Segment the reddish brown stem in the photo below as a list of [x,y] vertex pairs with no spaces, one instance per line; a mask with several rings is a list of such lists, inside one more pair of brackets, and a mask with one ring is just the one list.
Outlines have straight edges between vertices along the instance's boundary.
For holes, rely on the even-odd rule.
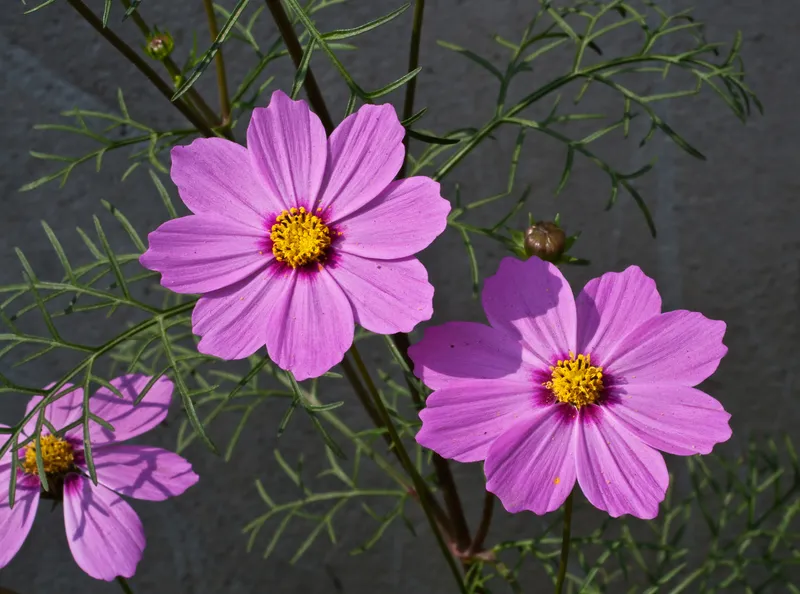
[[[285,11],[280,0],[266,0],[266,5],[270,11],[296,68],[300,66],[303,54],[303,50],[292,24]],[[329,136],[335,128],[334,124],[310,67],[305,74],[304,86],[309,102],[319,117]]]

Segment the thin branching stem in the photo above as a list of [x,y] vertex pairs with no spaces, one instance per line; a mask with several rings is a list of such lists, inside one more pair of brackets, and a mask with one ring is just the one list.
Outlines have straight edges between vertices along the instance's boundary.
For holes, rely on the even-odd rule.
[[[209,125],[217,125],[219,117],[210,107],[199,93],[192,87],[187,93],[187,98],[196,108]],[[152,30],[137,9],[131,15],[132,20],[146,38],[151,34]],[[166,56],[162,61],[165,68],[172,79],[174,80],[181,75],[180,68],[170,56]],[[127,11],[131,5],[130,0],[121,0]]]
[[117,583],[118,583],[125,594],[133,594],[133,591],[126,579],[120,576],[121,577],[117,577]]
[[574,491],[569,494],[565,502],[561,551],[558,571],[555,589],[555,594],[562,594],[564,584],[566,575],[568,560],[571,544],[571,529]]
[[[438,483],[443,495],[449,518],[453,528],[453,533],[457,550],[464,551],[468,548],[471,540],[468,525],[459,494],[448,461],[435,452],[431,456]],[[408,355],[408,350],[410,346],[408,335],[404,333],[392,334],[392,341],[403,358],[407,369],[413,369],[413,364]],[[408,387],[416,409],[421,410],[424,406],[424,402],[417,386],[410,378],[406,377]]]
[[696,59],[687,59],[676,56],[657,54],[649,54],[623,57],[593,65],[556,78],[525,97],[519,102],[504,113],[496,115],[471,137],[453,154],[442,164],[432,176],[434,180],[440,181],[454,169],[469,153],[498,127],[544,97],[576,80],[589,78],[602,72],[619,66],[642,63],[657,62],[681,67],[686,65],[705,68],[713,70],[714,66]]
[[[410,40],[409,58],[407,71],[411,72],[417,69],[419,65],[419,61],[421,37],[425,4],[425,0],[416,0],[414,8],[411,39]],[[402,117],[404,121],[409,119],[414,113],[414,106],[417,77],[413,77],[406,86],[403,113]],[[404,160],[397,178],[402,178],[406,177],[407,160]],[[408,155],[410,136],[406,134],[403,140],[406,151]]]
[[[299,68],[303,57],[303,49],[289,17],[286,13],[280,0],[265,0],[268,8],[291,57],[296,68]],[[331,117],[313,73],[309,66],[305,77],[304,86],[310,103],[319,117],[328,135],[332,133],[335,127],[334,121]]]
[[[383,437],[390,449],[398,458],[402,464],[399,452],[393,445],[392,439],[378,411],[371,401],[369,392],[364,387],[358,376],[358,372],[346,356],[341,365],[345,376],[353,388],[362,405],[366,410],[375,426],[384,430]],[[421,504],[424,498],[430,505],[437,522],[447,538],[451,538],[452,528],[448,516],[428,488],[427,484],[423,483],[425,488],[424,493],[420,493],[419,498]]]
[[422,493],[426,490],[424,480],[419,474],[406,449],[397,431],[380,394],[377,389],[362,359],[355,343],[351,347],[350,352],[362,377],[377,410],[392,440],[395,449],[406,473],[410,476],[419,495],[422,506],[431,529],[454,577],[462,593],[467,594],[460,571],[451,552],[440,531],[427,497],[422,497]]
[[109,28],[103,26],[103,22],[80,0],[68,0],[69,4],[103,37],[142,73],[147,77],[160,93],[170,101],[187,119],[192,125],[206,137],[218,136],[201,117],[183,100],[171,101],[173,90],[146,62],[143,58]]
[[13,443],[17,441],[22,434],[23,428],[36,417],[44,408],[68,392],[59,392],[69,382],[80,373],[91,367],[97,359],[127,341],[147,330],[162,323],[166,319],[176,316],[191,310],[198,300],[193,299],[169,309],[164,310],[151,318],[137,324],[95,349],[93,353],[89,355],[64,375],[53,386],[46,390],[36,390],[40,394],[44,393],[44,397],[37,403],[30,410],[15,427],[11,437],[0,449],[0,458],[6,454]]
[[483,549],[484,543],[489,531],[493,515],[494,503],[496,498],[493,493],[486,491],[484,498],[481,520],[469,550],[470,555],[474,555],[480,553]]
[[[229,127],[231,122],[231,105],[228,91],[227,76],[222,47],[220,47],[215,56],[215,62],[222,123],[223,127]],[[212,42],[216,39],[219,33],[216,17],[212,0],[203,0],[204,5],[207,18],[209,31]]]
[[[434,464],[439,485],[442,490],[448,510],[449,521],[446,525],[452,525],[457,548],[464,551],[470,542],[468,526],[449,466],[447,461],[434,454]],[[303,51],[293,27],[279,0],[265,0],[271,13],[297,68],[303,59]],[[334,125],[324,100],[309,67],[306,74],[305,85],[309,101],[323,123],[328,133],[332,132]],[[419,34],[421,30],[423,2],[419,3],[415,11],[415,26]],[[400,349],[406,358],[409,344],[408,337],[395,335],[401,344]],[[409,384],[416,403],[421,402],[421,397],[416,388]],[[419,53],[418,46],[416,51],[412,50],[412,59],[418,62]],[[413,110],[413,91],[406,109]],[[419,46],[419,38],[411,43]],[[416,79],[411,79],[411,84]]]

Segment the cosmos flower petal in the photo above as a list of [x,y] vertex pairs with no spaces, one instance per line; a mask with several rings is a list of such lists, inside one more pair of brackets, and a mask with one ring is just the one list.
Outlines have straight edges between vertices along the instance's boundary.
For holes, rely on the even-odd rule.
[[76,562],[82,570],[95,579],[111,581],[118,576],[129,578],[133,576],[145,546],[145,535],[140,519],[131,507],[118,495],[102,485],[95,485],[86,477],[73,473],[66,477],[64,487],[64,514],[66,533],[70,549]]
[[463,384],[468,384],[477,379],[512,381],[530,387],[530,368],[523,360],[523,350],[521,344],[509,335],[486,325],[470,322],[450,322],[442,325],[426,328],[421,340],[409,348],[408,353],[414,364],[414,373],[430,388],[436,389]]
[[553,364],[555,358],[563,357],[570,351],[574,351],[576,343],[576,316],[575,303],[570,287],[557,267],[536,257],[523,261],[508,257],[502,260],[497,273],[486,279],[482,297],[483,307],[491,325],[518,337],[529,351],[545,365]]
[[701,391],[691,387],[672,385],[666,386],[658,385],[635,384],[616,388],[614,396],[606,405],[606,410],[618,419],[629,431],[651,447],[676,455],[709,454],[715,444],[727,441],[733,435],[729,423],[730,416],[717,400]]
[[647,320],[661,313],[661,298],[656,288],[655,281],[647,276],[637,266],[631,266],[620,273],[607,273],[588,282],[576,299],[577,319],[577,351],[581,353],[591,353],[593,362],[600,365],[610,360],[623,338]]
[[328,269],[347,296],[353,306],[355,321],[367,330],[381,334],[391,334],[401,332],[409,332],[420,322],[431,318],[433,311],[432,303],[434,288],[429,282],[426,268],[414,257],[397,260],[375,260],[348,254],[341,254],[335,265]]
[[491,445],[496,439],[519,421],[519,417],[529,411],[529,387],[515,381],[500,380],[477,380],[440,389],[427,397],[425,407],[420,413],[423,425],[415,437],[418,443],[444,457],[461,462],[471,462],[484,460]]
[[337,228],[342,234],[339,249],[344,252],[375,259],[394,259],[408,257],[426,248],[447,227],[447,216],[451,208],[449,202],[441,197],[439,183],[425,177],[414,177],[391,182],[379,196],[337,223]]
[[661,314],[647,320],[623,339],[616,349],[614,356],[604,368],[605,372],[623,379],[626,384],[641,384],[645,383],[695,386],[710,376],[717,368],[727,349],[721,342],[727,325],[723,322],[709,319],[699,313],[681,310]]
[[40,497],[40,485],[37,478],[19,475],[17,482],[14,508],[9,507],[9,488],[11,476],[11,454],[7,453],[0,462],[0,569],[8,565],[21,548],[29,533],[35,519]]
[[92,445],[100,445],[128,440],[154,428],[166,418],[173,391],[173,383],[166,377],[162,376],[155,382],[138,405],[134,405],[135,400],[143,391],[152,378],[141,374],[127,374],[114,379],[109,382],[123,397],[103,386],[90,398],[90,409],[95,415],[111,424],[114,428],[114,433],[98,424],[90,424],[90,436]]
[[247,132],[247,143],[253,166],[270,196],[285,209],[302,206],[310,209],[315,204],[322,185],[327,159],[327,140],[325,131],[317,115],[312,112],[304,101],[294,101],[279,89],[273,93],[268,108],[254,108]]
[[361,208],[384,191],[399,171],[405,157],[405,151],[402,142],[405,132],[393,107],[388,104],[378,105],[364,105],[355,113],[345,118],[328,139],[328,160],[326,174],[326,184],[319,204],[326,212],[330,212],[331,221],[336,222]]
[[[56,430],[60,430],[81,418],[83,407],[83,389],[70,384],[64,384],[52,398],[58,398],[46,406],[45,418]],[[24,427],[23,432],[29,436],[36,434],[37,414]],[[32,396],[28,402],[25,412],[26,416],[32,412],[36,405],[42,400],[43,396]],[[68,432],[66,436],[80,435],[81,428]],[[56,384],[51,383],[46,386],[45,390],[49,389]],[[47,428],[43,426],[42,433],[50,433]]]
[[669,481],[667,469],[662,455],[629,432],[613,415],[596,405],[590,405],[581,409],[581,426],[577,448],[577,474],[580,487],[592,505],[607,512],[613,517],[629,514],[641,519],[652,519],[657,516],[660,502],[664,499]]
[[261,229],[265,217],[282,210],[282,203],[264,187],[251,163],[250,154],[246,148],[234,142],[219,138],[200,138],[185,146],[175,146],[171,152],[171,178],[177,186],[182,201],[195,214],[214,214],[230,218],[250,227]]
[[149,248],[140,258],[141,266],[162,273],[161,285],[177,293],[204,293],[226,287],[264,268],[273,258],[272,252],[265,247],[266,228],[259,229],[216,214],[201,214],[175,219],[165,222],[148,236]]
[[[182,457],[172,452],[155,447],[138,445],[116,444],[97,448],[93,453],[93,458],[99,483],[122,495],[142,500],[159,501],[180,495],[200,480],[198,475],[193,472],[191,464]],[[88,467],[81,468],[88,473]]]
[[271,309],[276,305],[278,296],[282,294],[283,285],[291,283],[291,277],[279,266],[273,264],[258,274],[223,289],[206,294],[199,300],[192,313],[192,321],[193,333],[203,337],[197,347],[199,352],[228,360],[242,359],[251,355],[266,345],[267,321]]
[[330,274],[324,269],[313,273],[303,270],[295,270],[287,283],[282,283],[282,294],[275,297],[276,301],[266,320],[266,344],[271,359],[281,368],[293,372],[298,381],[320,376],[342,361],[345,353],[352,344],[354,335],[354,320],[352,306],[342,290]]
[[511,428],[494,441],[489,450],[484,467],[487,480],[486,488],[498,497],[508,512],[529,511],[541,515],[557,509],[571,492],[576,480],[575,450],[577,433],[580,429],[574,410],[566,405],[554,405],[521,417]]

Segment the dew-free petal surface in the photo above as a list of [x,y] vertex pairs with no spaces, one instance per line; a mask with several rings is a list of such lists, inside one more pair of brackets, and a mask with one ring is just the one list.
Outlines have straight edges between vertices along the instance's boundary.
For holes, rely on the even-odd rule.
[[605,370],[628,384],[654,383],[676,385],[695,386],[710,376],[717,368],[727,349],[722,342],[726,326],[724,322],[709,319],[699,313],[681,310],[661,314],[647,320],[623,339],[616,349],[614,357],[607,364]]
[[[84,390],[71,384],[64,384],[54,396],[58,398],[46,406],[45,419],[58,431],[81,418]],[[23,427],[23,432],[29,436],[34,435],[38,416],[37,414]],[[31,413],[36,405],[42,400],[44,396],[32,396],[28,402],[25,412],[26,416]],[[81,428],[67,432],[67,436],[80,435]],[[51,383],[44,387],[45,391],[55,385]],[[49,433],[48,429],[43,426],[43,433]]]
[[167,415],[173,390],[173,383],[166,377],[160,377],[150,389],[139,404],[134,406],[134,402],[152,378],[141,374],[127,374],[109,381],[125,398],[121,398],[107,387],[102,387],[90,398],[90,409],[92,413],[110,423],[114,428],[114,433],[96,423],[90,423],[90,437],[93,446],[124,441],[149,431],[165,420]]
[[[14,557],[22,546],[29,533],[35,519],[40,497],[40,485],[38,479],[34,477],[26,477],[19,472],[17,481],[14,508],[9,507],[9,490],[11,475],[11,454],[7,453],[0,462],[0,568],[5,567]],[[5,436],[0,436],[1,445]]]
[[428,247],[446,228],[450,203],[441,197],[440,184],[426,177],[413,177],[391,182],[379,196],[337,223],[337,228],[342,234],[339,250],[352,254],[374,259],[395,259],[408,257]]
[[325,269],[317,271],[294,271],[288,282],[283,285],[283,293],[276,297],[276,302],[267,319],[266,344],[271,359],[282,369],[292,371],[298,381],[320,376],[342,361],[345,353],[352,344],[354,335],[354,319],[351,305],[345,294],[330,274]]
[[336,222],[353,213],[378,196],[392,181],[399,171],[405,157],[405,151],[402,142],[405,132],[393,107],[388,104],[378,105],[365,105],[342,121],[328,139],[328,159],[326,173],[326,181],[319,204],[326,212],[330,212],[331,221]]
[[477,380],[440,389],[427,397],[425,408],[419,413],[423,423],[415,438],[418,443],[444,457],[461,462],[471,462],[484,460],[492,442],[518,422],[520,417],[530,413],[532,409],[530,391],[524,383],[500,380]]
[[516,381],[523,386],[530,386],[531,368],[523,362],[523,347],[514,337],[486,325],[472,322],[449,322],[442,325],[425,328],[422,339],[410,347],[408,353],[414,364],[414,372],[429,388],[438,389],[448,386],[471,382],[476,379],[499,379]]
[[161,501],[181,494],[197,482],[199,478],[188,461],[177,454],[160,448],[139,445],[114,444],[96,448],[93,453],[98,482],[122,495],[142,500]]
[[730,415],[717,400],[699,390],[687,386],[634,384],[616,389],[615,397],[606,405],[608,414],[612,414],[632,433],[648,445],[662,451],[678,455],[709,454],[715,444],[727,441],[732,433],[729,423]]
[[426,268],[414,257],[397,260],[376,260],[349,254],[340,254],[335,267],[329,268],[329,272],[340,286],[353,306],[355,322],[370,331],[380,334],[391,334],[401,332],[410,332],[420,322],[431,318],[433,311],[433,299],[434,287],[429,283]]
[[292,100],[280,90],[273,92],[268,108],[254,108],[247,132],[247,144],[253,166],[272,201],[283,206],[273,214],[280,214],[281,210],[300,206],[311,208],[315,203],[321,188],[327,160],[327,138],[323,127],[317,115],[313,113],[305,102]]
[[508,256],[502,260],[496,274],[486,279],[482,295],[483,308],[491,325],[519,337],[528,350],[537,356],[546,365],[552,364],[554,358],[564,356],[569,351],[574,351],[576,343],[576,313],[574,299],[569,285],[557,267],[536,257],[523,261]]
[[667,469],[662,455],[632,434],[612,415],[599,406],[589,405],[581,409],[581,428],[577,442],[577,475],[581,489],[592,505],[607,512],[613,517],[629,514],[641,519],[651,519],[657,516],[660,502],[664,499],[669,480]]
[[192,328],[194,333],[203,337],[197,347],[200,353],[211,355],[227,360],[246,358],[265,346],[269,313],[283,293],[284,285],[292,285],[291,276],[279,265],[273,264],[257,274],[224,289],[208,293],[200,298],[192,313]]
[[489,450],[484,467],[487,480],[487,490],[497,495],[506,510],[512,513],[528,510],[540,515],[554,510],[561,506],[573,488],[576,478],[576,464],[575,457],[576,437],[579,427],[575,413],[566,405],[551,405],[521,419],[494,441]]
[[273,258],[272,252],[263,248],[267,232],[266,227],[260,229],[217,214],[204,213],[167,221],[148,235],[149,247],[139,260],[143,267],[162,273],[161,285],[177,293],[204,293],[228,286],[264,268]]
[[101,485],[96,486],[87,478],[77,474],[69,474],[64,483],[64,518],[68,544],[76,562],[90,577],[111,582],[118,576],[129,578],[133,576],[145,546],[145,535],[140,519],[131,507],[117,494]]
[[185,146],[175,146],[171,151],[172,166],[170,173],[171,178],[178,188],[180,197],[186,206],[195,214],[211,213],[234,219],[243,224],[259,229],[265,217],[281,209],[282,205],[275,197],[269,194],[253,168],[248,150],[239,144],[220,138],[200,138]]
[[577,319],[577,351],[584,354],[591,353],[593,363],[601,365],[610,360],[623,338],[647,320],[661,313],[661,299],[654,280],[648,277],[637,266],[631,266],[620,273],[607,273],[588,282],[576,299]]

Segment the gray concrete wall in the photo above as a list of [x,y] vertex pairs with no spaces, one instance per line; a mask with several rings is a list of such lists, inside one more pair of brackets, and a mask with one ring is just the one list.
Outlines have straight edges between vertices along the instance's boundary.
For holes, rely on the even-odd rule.
[[[766,114],[741,125],[712,93],[662,106],[662,114],[709,158],[705,163],[693,159],[662,139],[640,152],[635,143],[612,139],[599,147],[624,169],[632,169],[657,156],[657,168],[638,184],[654,214],[660,235],[653,241],[633,201],[623,195],[614,209],[606,213],[607,179],[581,161],[565,193],[552,197],[565,155],[562,147],[531,134],[520,164],[518,188],[532,184],[531,212],[544,219],[560,211],[569,231],[583,230],[574,254],[592,259],[589,268],[566,270],[577,287],[591,277],[635,263],[657,279],[666,309],[687,308],[727,321],[729,354],[706,388],[732,412],[737,443],[753,432],[794,431],[800,415],[796,354],[800,279],[798,267],[800,120],[796,114],[800,89],[797,61],[800,5],[778,0],[697,0],[696,17],[709,23],[707,34],[713,40],[728,40],[741,28],[749,82],[765,103]],[[143,169],[121,184],[117,180],[126,166],[122,154],[110,155],[100,174],[89,165],[78,168],[63,190],[52,184],[21,194],[16,188],[48,171],[49,164],[30,158],[28,149],[69,155],[79,149],[71,136],[31,130],[34,124],[56,122],[60,111],[76,106],[113,111],[117,86],[123,86],[132,116],[155,126],[183,125],[178,114],[62,1],[26,17],[21,4],[8,2],[0,28],[0,122],[1,146],[0,284],[18,282],[21,277],[12,247],[21,246],[42,278],[56,278],[61,272],[37,221],[43,217],[51,224],[76,262],[88,257],[73,228],[92,228],[91,214],[104,214],[99,199],[108,199],[125,212],[143,234],[164,219],[159,199]],[[284,544],[267,563],[257,551],[247,555],[241,527],[263,510],[252,483],[258,476],[278,499],[287,500],[295,494],[271,458],[282,405],[261,408],[246,430],[234,460],[227,464],[194,445],[187,454],[202,477],[200,485],[178,499],[162,503],[133,503],[147,527],[148,547],[132,586],[137,593],[235,594],[249,592],[450,592],[449,578],[420,517],[412,511],[420,536],[415,538],[399,526],[371,552],[354,558],[347,553],[371,534],[372,527],[355,504],[341,513],[340,540],[335,546],[321,540],[296,566],[287,563],[308,532],[299,522],[286,533]],[[493,31],[514,39],[530,15],[530,1],[428,0],[417,105],[430,108],[423,125],[437,131],[484,122],[490,115],[495,95],[494,81],[471,63],[436,45],[437,38],[467,46],[502,64],[506,52],[488,38]],[[114,592],[115,586],[92,581],[75,566],[66,547],[61,512],[42,508],[31,536],[14,562],[0,573],[0,584],[25,594]],[[481,306],[471,298],[467,263],[458,235],[450,230],[424,257],[437,290],[435,321],[482,318]],[[364,88],[377,88],[404,72],[410,11],[390,26],[358,40],[362,52],[343,57]],[[513,137],[503,132],[468,158],[443,187],[452,198],[454,181],[460,182],[467,202],[502,190]],[[143,15],[151,22],[171,28],[183,49],[198,29],[201,48],[207,44],[201,2],[142,2]],[[359,24],[395,8],[392,0],[352,0],[318,15],[322,30]],[[300,418],[279,444],[288,457],[322,455],[318,439]],[[45,384],[70,366],[67,359],[13,370],[3,361],[2,370],[25,382]],[[342,114],[347,96],[342,84],[322,56],[313,63],[335,114]],[[525,537],[540,527],[542,520],[527,514],[497,519],[491,538]],[[475,519],[482,495],[478,467],[458,467],[457,479],[465,485],[471,517]],[[560,72],[564,59],[543,63],[511,94],[516,97]],[[233,43],[225,47],[233,81],[239,81],[250,60],[247,50]],[[96,320],[69,328],[80,341],[93,343],[108,335],[108,327]],[[332,384],[328,398],[348,398],[343,417],[357,426],[367,424],[343,386]],[[479,243],[481,273],[491,275],[503,253],[497,244]],[[25,398],[6,394],[0,400],[0,420],[8,422],[21,412]],[[619,100],[598,93],[583,109],[622,114]],[[116,2],[110,24],[132,42],[138,40],[132,23],[120,24],[121,8]],[[149,443],[172,446],[177,422],[145,439]],[[633,33],[613,37],[609,52],[632,48]],[[265,43],[276,33],[264,14],[256,36]],[[285,63],[272,70],[283,89],[292,82]],[[215,102],[211,70],[197,87]],[[233,420],[215,425],[212,434],[221,438],[230,433]],[[684,0],[662,0],[664,8],[683,9]]]

